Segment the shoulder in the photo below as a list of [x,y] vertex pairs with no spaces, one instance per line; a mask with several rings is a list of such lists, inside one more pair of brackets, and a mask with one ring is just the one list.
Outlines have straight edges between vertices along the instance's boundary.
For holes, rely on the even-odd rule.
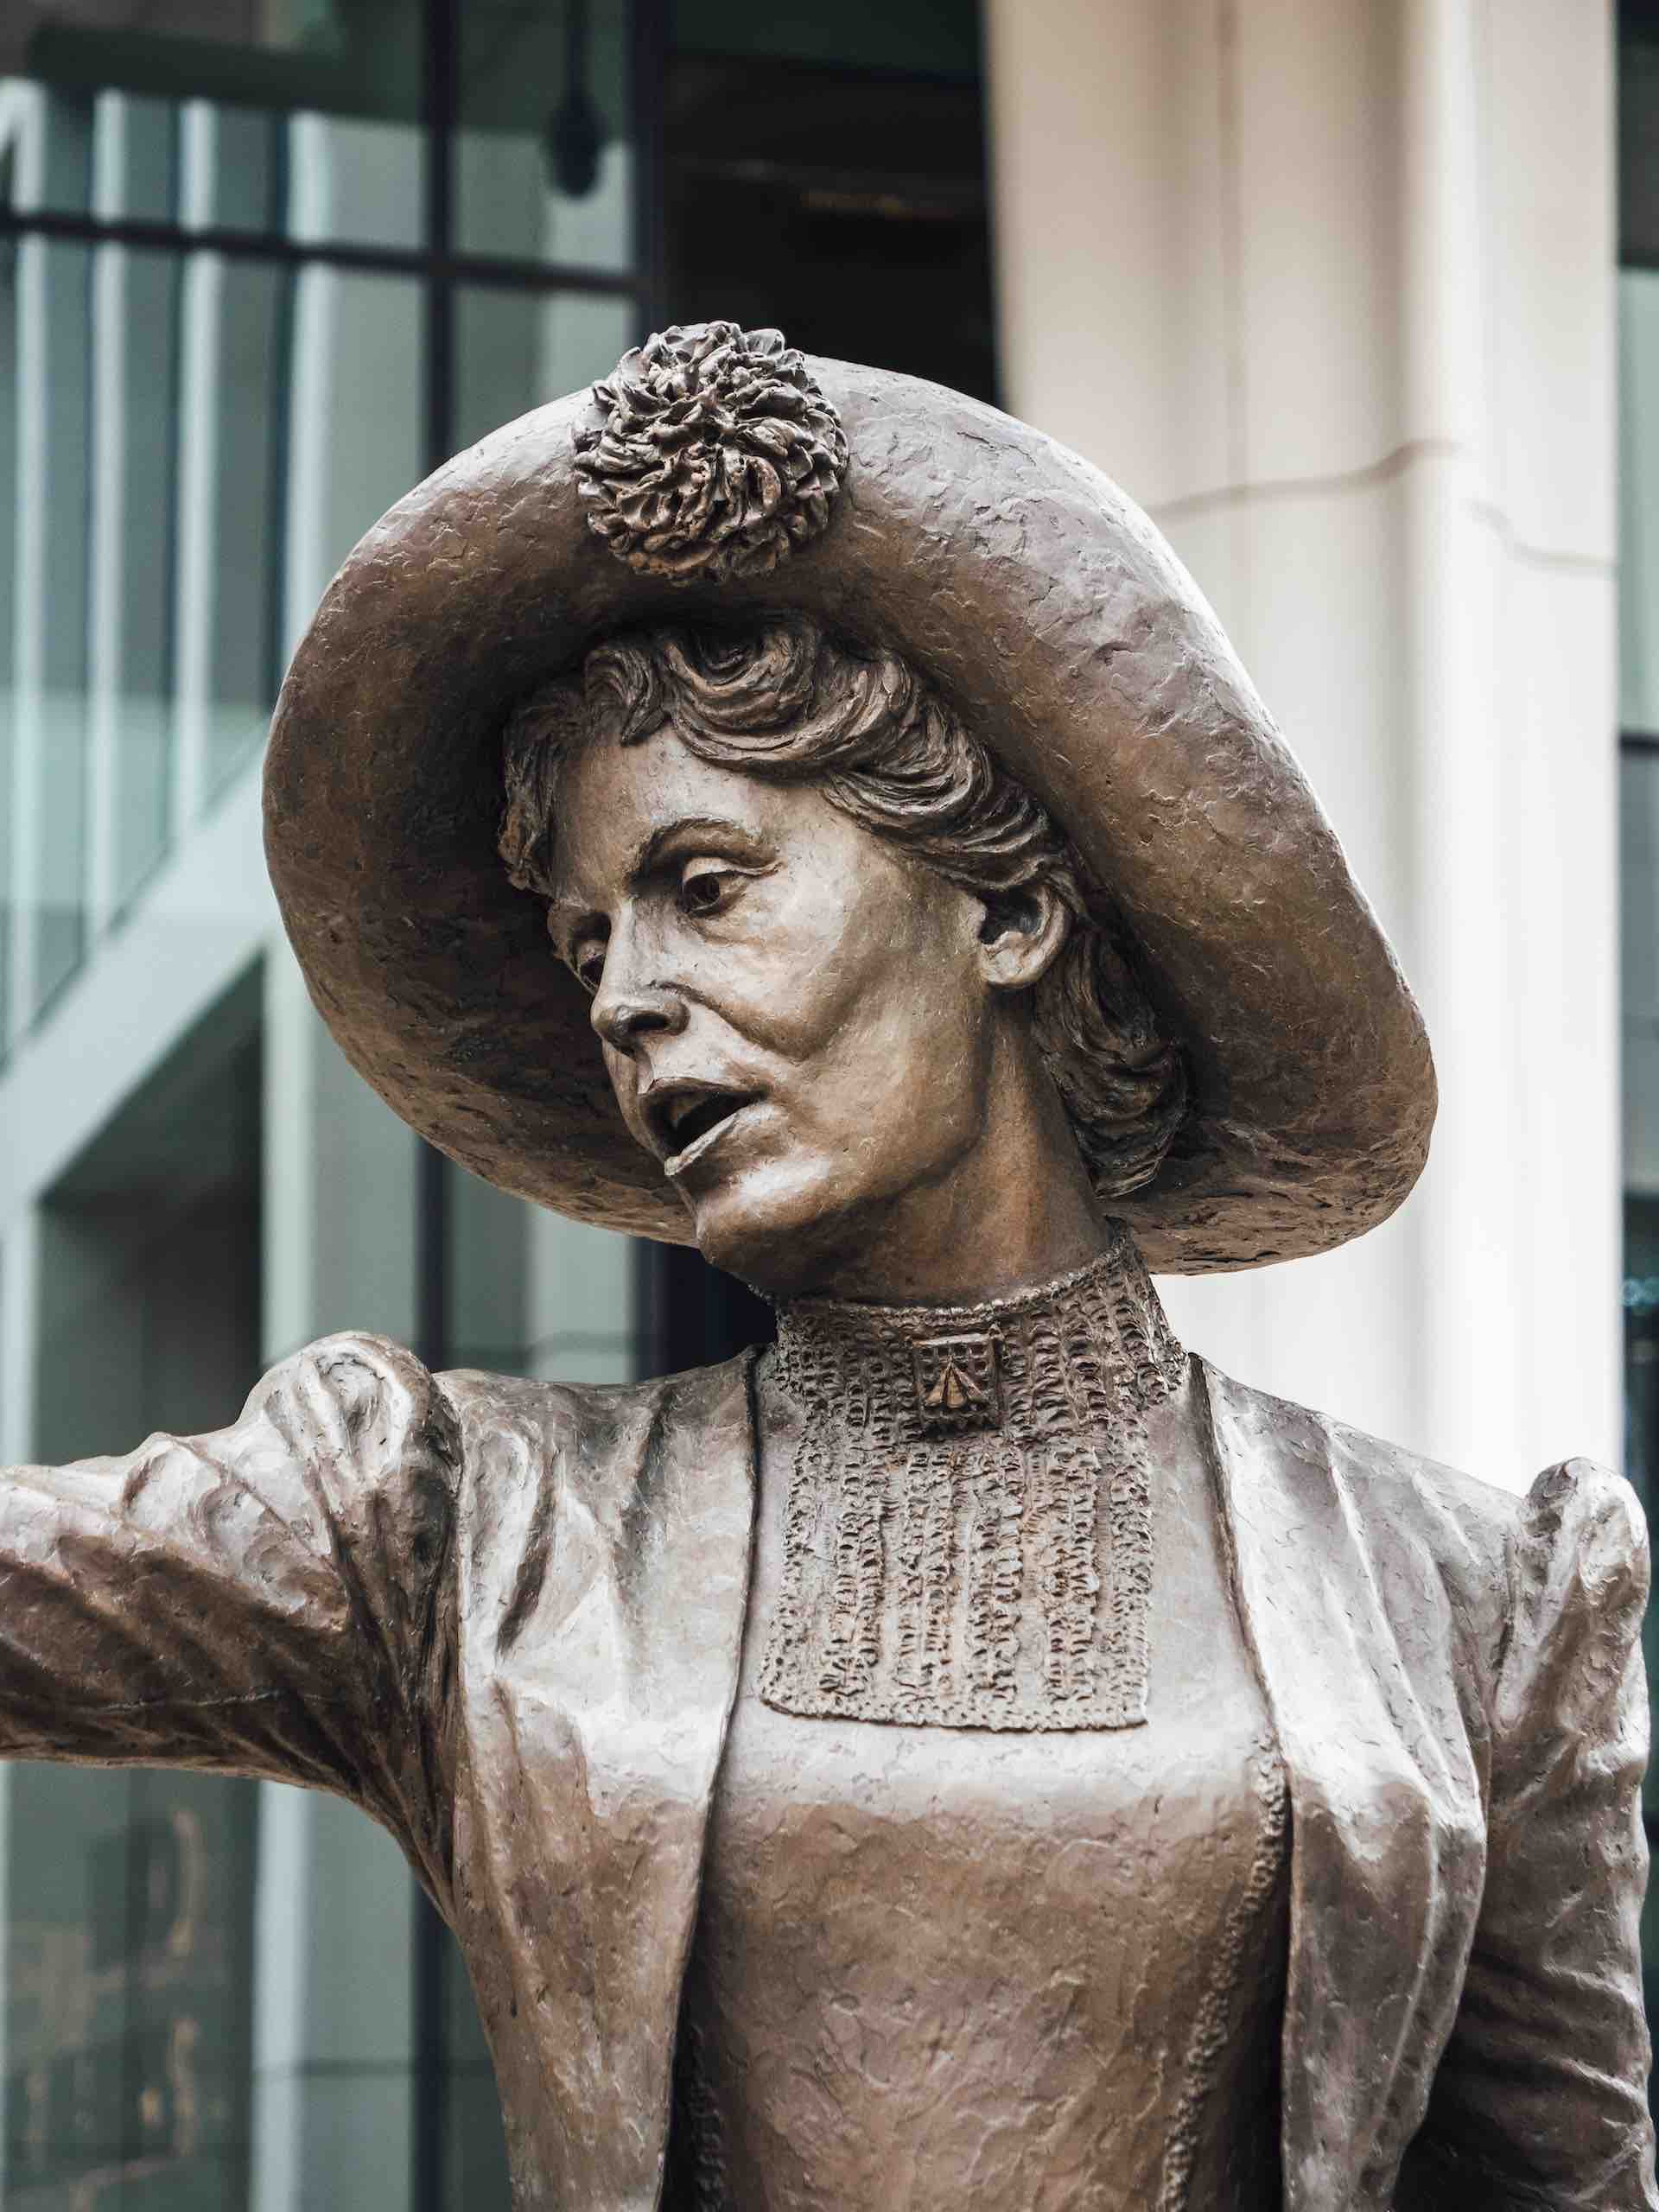
[[630,1479],[629,1471],[669,1433],[694,1449],[701,1435],[712,1450],[728,1440],[734,1425],[747,1427],[749,1418],[749,1375],[753,1356],[747,1353],[723,1363],[624,1384],[584,1384],[512,1376],[475,1370],[448,1370],[435,1379],[458,1423],[463,1458],[474,1476],[523,1470],[529,1462],[562,1461],[567,1479],[590,1489]]
[[245,1407],[244,1421],[263,1421],[290,1442],[372,1473],[398,1460],[410,1450],[425,1445],[440,1457],[453,1456],[454,1424],[453,1411],[434,1376],[414,1353],[392,1340],[366,1332],[340,1332],[312,1342],[276,1363],[257,1383]]
[[1645,1518],[1635,1491],[1625,1478],[1596,1462],[1579,1457],[1549,1466],[1535,1478],[1522,1504],[1516,1539],[1522,1588],[1537,1585],[1540,1579],[1567,1573],[1599,1604],[1646,1599],[1648,1569],[1648,1541]]
[[1504,1671],[1505,1701],[1520,1705],[1548,1695],[1567,1710],[1616,1688],[1636,1659],[1649,1585],[1649,1543],[1644,1514],[1628,1480],[1587,1459],[1572,1459],[1547,1468],[1535,1481],[1524,1501],[1511,1548],[1511,1609],[1510,1649]]
[[1281,1482],[1293,1490],[1340,1492],[1358,1535],[1385,1530],[1391,1541],[1428,1552],[1444,1565],[1503,1582],[1510,1550],[1524,1514],[1524,1498],[1317,1411],[1238,1382],[1203,1361],[1199,1363],[1219,1439],[1271,1461]]
[[454,1412],[433,1375],[413,1352],[387,1338],[365,1332],[341,1332],[315,1341],[282,1360],[262,1377],[250,1395],[240,1425],[250,1432],[251,1460],[280,1457],[301,1476],[308,1497],[340,1533],[372,1535],[378,1544],[402,1535],[416,1560],[428,1559],[453,1503],[461,1464],[461,1440]]
[[1585,1458],[1548,1466],[1523,1493],[1499,1488],[1321,1414],[1249,1388],[1200,1363],[1217,1427],[1258,1452],[1269,1452],[1288,1485],[1340,1492],[1355,1535],[1370,1553],[1429,1567],[1470,1598],[1484,1597],[1495,1609],[1501,1646],[1538,1637],[1545,1620],[1600,1619],[1624,1642],[1644,1603],[1649,1583],[1646,1523],[1635,1492],[1622,1477]]
[[338,1478],[360,1489],[385,1487],[412,1466],[448,1466],[452,1491],[464,1469],[489,1459],[560,1457],[597,1477],[655,1433],[708,1431],[711,1444],[734,1422],[747,1421],[749,1356],[674,1375],[618,1386],[554,1382],[468,1369],[433,1374],[414,1352],[391,1339],[367,1332],[340,1332],[305,1345],[269,1370],[250,1395],[243,1421],[264,1424],[288,1452],[327,1461]]
[[455,1410],[461,1440],[462,1488],[454,1528],[465,1619],[488,1624],[498,1652],[525,1632],[532,1618],[549,1638],[580,1613],[594,1590],[630,1591],[629,1606],[670,1557],[721,1580],[736,1558],[747,1559],[753,1486],[748,1355],[722,1365],[617,1387],[554,1383],[465,1370],[439,1378]]

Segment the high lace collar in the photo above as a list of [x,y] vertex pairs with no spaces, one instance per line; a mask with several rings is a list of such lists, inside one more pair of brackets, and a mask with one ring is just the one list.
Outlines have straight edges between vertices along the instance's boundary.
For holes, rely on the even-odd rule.
[[1084,1390],[1096,1382],[1141,1410],[1166,1395],[1183,1371],[1184,1357],[1130,1233],[1113,1222],[1102,1255],[1083,1267],[998,1299],[967,1304],[877,1304],[807,1297],[779,1304],[775,1375],[782,1389],[861,1425],[873,1422],[893,1439],[958,1435],[985,1429],[1048,1430],[1069,1404],[1079,1417],[1094,1419],[1101,1410],[1091,1389],[1087,1408],[1073,1388],[1053,1398],[1050,1367],[1055,1357]]
[[957,1306],[884,1306],[810,1299],[785,1304],[765,1385],[792,1400],[800,1417],[785,1520],[784,1570],[761,1674],[761,1695],[778,1709],[803,1715],[1008,1728],[1124,1727],[1145,1719],[1153,1538],[1146,1413],[1178,1386],[1185,1364],[1129,1233],[1114,1224],[1105,1251],[1089,1266],[1003,1299]]

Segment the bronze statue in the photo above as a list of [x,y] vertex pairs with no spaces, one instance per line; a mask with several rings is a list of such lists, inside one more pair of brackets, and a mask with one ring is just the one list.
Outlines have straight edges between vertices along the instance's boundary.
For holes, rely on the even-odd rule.
[[1149,2212],[1656,2206],[1639,1974],[1645,1537],[1628,1487],[1583,1462],[1550,1469],[1518,1500],[1229,1381],[1173,1341],[1147,1271],[1243,1267],[1326,1248],[1381,1221],[1416,1178],[1434,1110],[1431,1058],[1414,1004],[1309,791],[1197,592],[1147,522],[1096,473],[1034,432],[951,393],[715,324],[656,337],[603,385],[503,429],[409,495],[353,554],[297,654],[276,713],[266,782],[271,871],[317,1004],[360,1071],[425,1135],[497,1184],[585,1218],[698,1245],[779,1301],[778,1346],[761,1358],[614,1390],[442,1375],[378,1339],[333,1338],[278,1368],[230,1429],[62,1471],[19,1470],[0,1499],[0,1749],[26,1756],[171,1761],[303,1781],[347,1795],[393,1831],[464,1948],[494,2056],[520,2207]]

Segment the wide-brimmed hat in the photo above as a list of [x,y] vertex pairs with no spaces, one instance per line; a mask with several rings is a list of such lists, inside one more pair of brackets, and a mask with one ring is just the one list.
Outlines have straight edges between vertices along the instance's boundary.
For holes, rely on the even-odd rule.
[[1052,811],[1122,912],[1148,995],[1188,1058],[1191,1110],[1157,1179],[1112,1210],[1133,1224],[1151,1266],[1171,1272],[1238,1268],[1323,1250],[1376,1225],[1409,1191],[1425,1159],[1436,1096],[1420,1014],[1330,826],[1199,592],[1147,518],[1101,473],[1042,434],[957,393],[899,374],[791,353],[777,334],[714,325],[668,333],[624,359],[614,378],[506,424],[411,491],[362,539],[334,582],[295,657],[276,708],[266,768],[266,851],[288,931],[319,1009],[351,1062],[407,1122],[463,1165],[501,1187],[579,1218],[687,1242],[688,1217],[617,1112],[582,990],[552,953],[538,901],[512,886],[498,855],[503,726],[516,703],[616,628],[766,609],[804,610],[838,636],[894,648],[927,676],[973,731]]

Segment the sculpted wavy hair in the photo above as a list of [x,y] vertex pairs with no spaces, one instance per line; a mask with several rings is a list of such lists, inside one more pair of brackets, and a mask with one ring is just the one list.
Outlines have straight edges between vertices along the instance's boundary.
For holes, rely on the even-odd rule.
[[849,817],[997,911],[1041,883],[1051,887],[1071,923],[1063,949],[1032,992],[1033,1034],[1058,1091],[1096,1191],[1104,1201],[1129,1195],[1155,1175],[1185,1110],[1187,1078],[1179,1052],[1161,1033],[1126,957],[1121,925],[1076,851],[1039,803],[1008,775],[899,654],[851,650],[805,616],[790,613],[736,629],[670,626],[618,636],[591,649],[577,676],[558,679],[526,700],[510,721],[505,741],[505,804],[499,849],[515,885],[550,896],[554,878],[559,767],[575,745],[605,733],[639,743],[671,721],[686,746],[704,761],[781,782],[811,783]]

